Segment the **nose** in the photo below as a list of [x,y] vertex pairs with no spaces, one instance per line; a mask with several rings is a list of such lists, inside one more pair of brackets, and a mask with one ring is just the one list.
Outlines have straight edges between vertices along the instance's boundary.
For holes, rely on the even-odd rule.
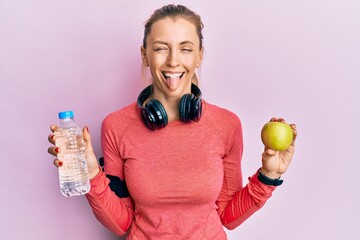
[[176,52],[177,51],[171,51],[168,56],[167,59],[167,60],[166,64],[171,67],[175,67],[179,65],[179,61],[178,56]]

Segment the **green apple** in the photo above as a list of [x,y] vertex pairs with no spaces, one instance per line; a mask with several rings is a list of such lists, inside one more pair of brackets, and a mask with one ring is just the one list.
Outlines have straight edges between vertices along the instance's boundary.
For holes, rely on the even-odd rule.
[[261,131],[261,138],[264,145],[269,148],[278,151],[283,151],[289,148],[293,140],[293,132],[292,128],[288,124],[281,122],[267,122],[263,127]]

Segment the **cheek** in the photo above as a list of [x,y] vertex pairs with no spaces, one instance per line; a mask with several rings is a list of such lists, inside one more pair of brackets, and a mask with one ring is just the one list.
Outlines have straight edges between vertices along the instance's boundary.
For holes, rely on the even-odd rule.
[[186,68],[190,71],[195,71],[196,66],[198,62],[197,59],[196,59],[192,57],[193,58],[189,58],[184,61],[184,64]]
[[149,57],[149,66],[153,68],[156,68],[162,66],[166,61],[166,57],[162,55],[158,55],[154,56],[154,55]]
[[200,62],[200,56],[198,54],[194,54],[186,57],[186,61],[190,67],[191,64],[192,65],[194,66]]

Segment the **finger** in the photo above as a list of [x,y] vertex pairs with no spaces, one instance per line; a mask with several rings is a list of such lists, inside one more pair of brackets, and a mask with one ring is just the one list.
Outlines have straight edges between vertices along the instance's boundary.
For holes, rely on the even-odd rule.
[[58,156],[56,155],[60,152],[60,148],[58,147],[49,147],[48,149],[48,153],[54,156]]
[[63,162],[61,160],[57,159],[55,159],[53,163],[57,168],[58,166],[58,168],[63,166]]
[[281,118],[279,118],[278,121],[279,122],[285,123],[285,119]]
[[277,122],[277,118],[273,117],[270,119],[270,122]]
[[295,129],[293,129],[293,140],[291,146],[295,146],[295,144],[297,136],[297,130]]
[[53,144],[55,144],[55,140],[56,138],[54,134],[50,134],[48,137],[48,141]]
[[52,124],[50,127],[50,129],[53,133],[54,132],[56,131],[58,127],[56,125]]
[[294,146],[295,146],[296,136],[297,138],[297,132],[296,125],[294,124],[289,124],[293,131],[293,141],[291,145]]

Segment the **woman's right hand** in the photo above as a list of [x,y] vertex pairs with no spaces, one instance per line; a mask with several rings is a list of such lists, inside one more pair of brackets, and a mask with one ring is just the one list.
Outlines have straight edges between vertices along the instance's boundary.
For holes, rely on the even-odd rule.
[[[99,165],[92,146],[91,139],[88,128],[84,127],[82,130],[84,142],[85,144],[85,153],[88,166],[89,174],[89,178],[91,179],[95,177],[99,172],[100,170]],[[54,145],[48,148],[48,153],[56,157],[57,157],[57,154],[61,151],[59,147],[56,147],[55,144],[56,137],[54,133],[57,129],[59,127],[55,125],[51,125],[49,129],[53,132],[48,137],[48,141],[52,144]],[[53,164],[57,167],[61,167],[62,163],[61,159],[55,159]]]

